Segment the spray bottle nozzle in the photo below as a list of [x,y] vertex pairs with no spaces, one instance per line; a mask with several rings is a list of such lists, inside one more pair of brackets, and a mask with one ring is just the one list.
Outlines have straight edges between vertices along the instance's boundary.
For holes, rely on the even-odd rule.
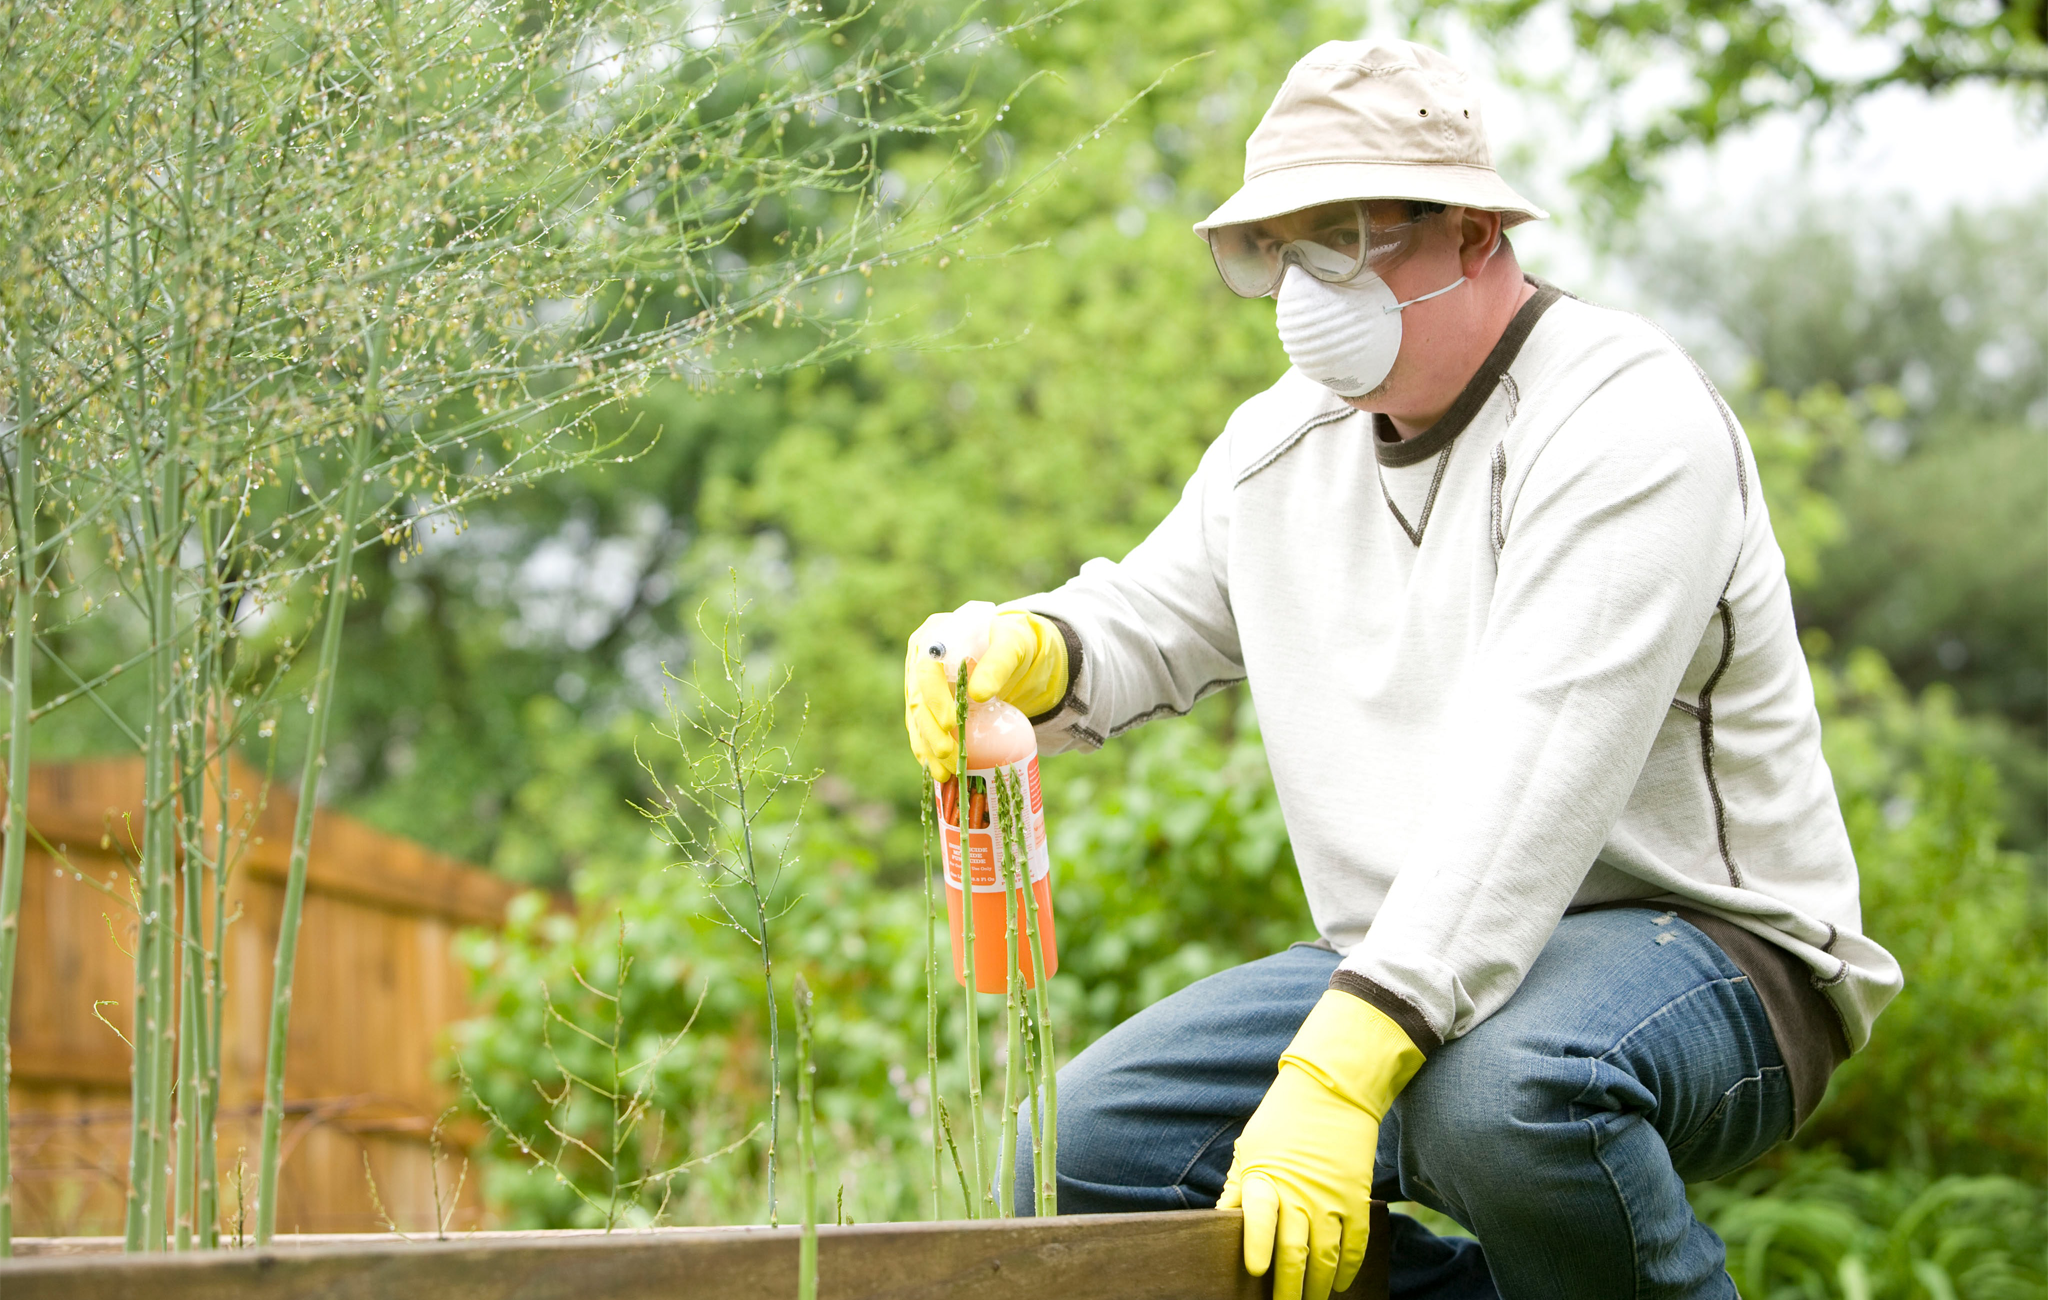
[[957,680],[962,660],[977,660],[987,654],[990,623],[995,613],[995,607],[991,602],[968,602],[951,613],[934,615],[920,631],[925,655],[941,662],[948,678]]

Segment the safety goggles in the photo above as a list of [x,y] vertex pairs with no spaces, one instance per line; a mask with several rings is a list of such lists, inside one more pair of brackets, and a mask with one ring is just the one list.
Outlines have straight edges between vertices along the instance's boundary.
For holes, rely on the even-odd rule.
[[[1269,295],[1279,287],[1290,262],[1321,281],[1344,284],[1368,270],[1382,275],[1411,253],[1430,216],[1409,217],[1406,203],[1352,201],[1327,204],[1263,221],[1214,227],[1205,233],[1224,284],[1241,297],[1254,298]],[[1374,207],[1381,209],[1381,219],[1374,220]]]

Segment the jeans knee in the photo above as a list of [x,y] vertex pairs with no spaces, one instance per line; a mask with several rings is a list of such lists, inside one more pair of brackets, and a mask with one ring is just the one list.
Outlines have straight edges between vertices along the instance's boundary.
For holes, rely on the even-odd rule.
[[[1096,1069],[1086,1052],[1057,1071],[1059,1172],[1067,1177],[1107,1181],[1112,1177],[1106,1170],[1089,1166],[1113,1163],[1129,1141],[1134,1117],[1127,1112],[1122,1092],[1108,1076],[1115,1072]],[[1018,1115],[1019,1168],[1030,1161],[1029,1146],[1032,1115],[1028,1104]]]
[[1527,1178],[1531,1162],[1554,1158],[1550,1146],[1559,1135],[1556,1125],[1569,1123],[1572,1098],[1584,1085],[1570,1081],[1568,1064],[1468,1036],[1442,1047],[1411,1080],[1396,1102],[1401,1163],[1408,1168],[1426,1167],[1434,1178],[1472,1187]]
[[1037,1172],[1033,1146],[1032,1109],[1028,1104],[1019,1110],[1017,1121],[1017,1132],[1012,1167],[1014,1174],[1012,1189],[1014,1212],[1018,1217],[1032,1217],[1036,1211],[1036,1196]]

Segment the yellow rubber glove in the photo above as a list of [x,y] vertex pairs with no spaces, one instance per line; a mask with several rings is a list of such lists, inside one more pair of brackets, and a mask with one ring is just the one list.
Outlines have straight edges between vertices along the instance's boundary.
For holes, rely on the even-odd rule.
[[1043,617],[1023,611],[999,612],[990,623],[989,648],[969,677],[969,696],[977,703],[1000,697],[1030,717],[1045,713],[1059,703],[1067,691],[1068,666],[1066,642],[1058,627]]
[[1422,1053],[1393,1021],[1366,1001],[1338,989],[1324,993],[1281,1059],[1277,1077],[1236,1143],[1233,1163],[1217,1207],[1244,1211],[1243,1253],[1246,1271],[1258,1277],[1273,1269],[1273,1300],[1320,1300],[1353,1282],[1366,1254],[1370,1195],[1380,1124],[1397,1094],[1424,1062]]
[[[988,650],[975,665],[968,680],[970,698],[979,703],[998,696],[1032,717],[1050,710],[1067,693],[1067,647],[1058,627],[1045,618],[1022,611],[1003,611],[991,619]],[[957,703],[942,663],[922,651],[928,639],[922,626],[908,641],[905,669],[906,728],[913,754],[935,780],[950,780],[956,765]]]

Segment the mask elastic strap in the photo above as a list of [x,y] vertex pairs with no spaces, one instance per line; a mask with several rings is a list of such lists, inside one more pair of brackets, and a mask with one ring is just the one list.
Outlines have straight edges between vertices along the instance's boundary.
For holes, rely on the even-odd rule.
[[[1398,312],[1407,306],[1447,294],[1468,281],[1470,277],[1461,276],[1458,280],[1436,291],[1397,304],[1384,310],[1388,313]],[[1497,231],[1495,239],[1482,262],[1482,267],[1491,261],[1503,242],[1505,231]]]
[[1446,294],[1466,283],[1468,278],[1461,275],[1457,280],[1438,290],[1393,305],[1384,309],[1385,314],[1398,313],[1407,306],[1426,301]]

